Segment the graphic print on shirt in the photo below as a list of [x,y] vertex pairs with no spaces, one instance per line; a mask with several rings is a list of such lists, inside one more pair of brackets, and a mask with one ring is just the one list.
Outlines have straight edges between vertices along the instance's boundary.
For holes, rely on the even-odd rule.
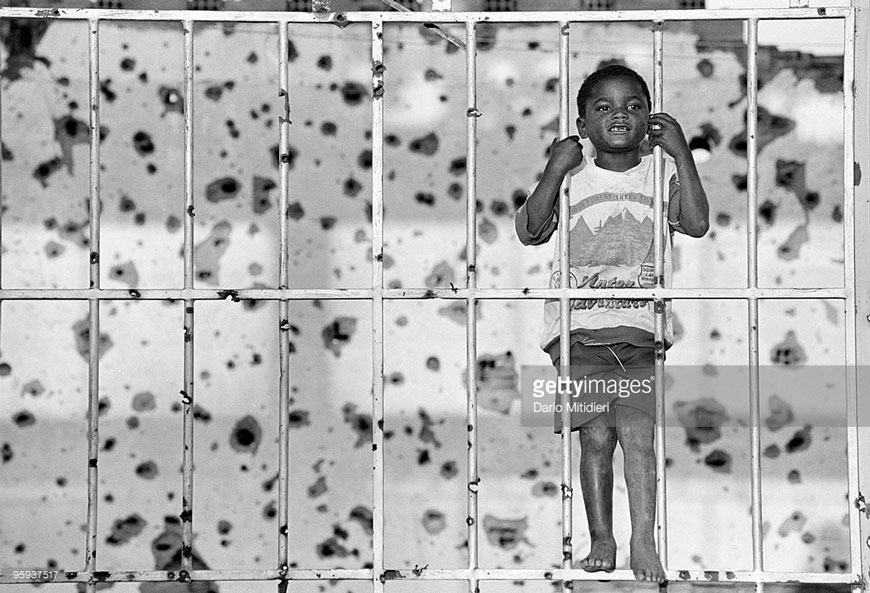
[[[571,220],[569,262],[570,268],[569,287],[612,288],[653,287],[654,280],[653,222],[651,218],[653,198],[637,192],[620,193],[604,192],[590,196],[571,206]],[[554,286],[559,286],[559,272],[555,271],[551,279]],[[607,303],[611,307],[617,303]]]

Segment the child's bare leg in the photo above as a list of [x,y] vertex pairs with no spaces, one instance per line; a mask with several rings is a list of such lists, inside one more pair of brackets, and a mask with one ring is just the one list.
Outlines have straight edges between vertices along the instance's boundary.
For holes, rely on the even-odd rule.
[[624,470],[629,503],[632,532],[630,544],[630,566],[637,580],[644,581],[663,582],[666,577],[657,553],[654,539],[656,491],[656,462],[654,444],[654,421],[647,413],[625,406],[614,406],[616,415],[617,436],[624,453]]
[[612,532],[613,457],[617,441],[617,435],[614,427],[613,412],[611,411],[597,417],[580,428],[579,433],[581,446],[580,469],[580,479],[591,542],[590,554],[578,563],[582,569],[591,572],[601,571],[610,572],[615,568],[616,545]]

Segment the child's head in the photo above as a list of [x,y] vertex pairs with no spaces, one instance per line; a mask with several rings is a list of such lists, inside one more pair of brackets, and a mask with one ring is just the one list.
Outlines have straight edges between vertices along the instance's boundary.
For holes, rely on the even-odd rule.
[[577,126],[581,137],[588,138],[599,151],[614,152],[621,152],[638,148],[645,137],[650,113],[651,101],[649,90],[643,78],[632,69],[619,65],[608,65],[589,75],[582,84],[577,96],[578,114]]

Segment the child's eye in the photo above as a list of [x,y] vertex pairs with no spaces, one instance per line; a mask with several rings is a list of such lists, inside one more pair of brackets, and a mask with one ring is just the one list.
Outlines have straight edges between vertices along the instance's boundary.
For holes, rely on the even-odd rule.
[[596,108],[597,111],[605,111],[609,109],[609,106],[605,105],[601,105]]
[[642,107],[638,104],[632,104],[628,106],[629,109],[638,110]]

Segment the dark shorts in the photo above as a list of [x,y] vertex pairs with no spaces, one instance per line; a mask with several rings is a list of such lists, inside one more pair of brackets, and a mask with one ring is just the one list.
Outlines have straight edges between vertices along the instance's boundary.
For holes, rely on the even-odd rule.
[[[571,412],[571,430],[573,431],[602,414],[610,412],[615,405],[627,406],[644,412],[655,419],[655,352],[653,347],[640,347],[625,343],[595,346],[587,346],[574,341],[570,351],[572,390],[568,399]],[[554,365],[558,369],[560,365],[558,343],[549,350]],[[554,433],[561,433],[562,426],[561,413],[557,410],[554,414]],[[555,394],[555,403],[559,403],[559,395]]]

